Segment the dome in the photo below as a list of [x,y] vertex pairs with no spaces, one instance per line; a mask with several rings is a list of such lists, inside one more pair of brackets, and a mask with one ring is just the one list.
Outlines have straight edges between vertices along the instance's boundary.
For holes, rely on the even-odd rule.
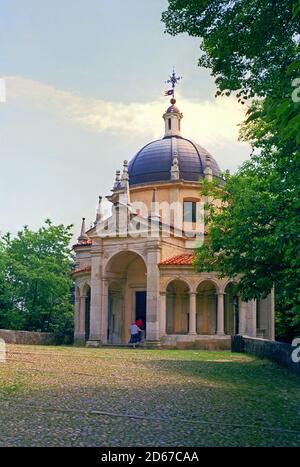
[[169,113],[180,113],[180,111],[178,107],[174,105],[171,105],[167,110],[166,112]]
[[210,161],[213,176],[220,176],[220,169],[216,161],[204,148],[188,139],[178,136],[167,136],[162,139],[151,142],[142,148],[134,157],[130,162],[128,167],[129,175],[129,185],[133,185],[156,182],[166,182],[171,180],[171,170],[174,151],[176,152],[179,166],[179,180],[198,182],[199,178],[204,177],[204,173],[207,163],[207,157]]

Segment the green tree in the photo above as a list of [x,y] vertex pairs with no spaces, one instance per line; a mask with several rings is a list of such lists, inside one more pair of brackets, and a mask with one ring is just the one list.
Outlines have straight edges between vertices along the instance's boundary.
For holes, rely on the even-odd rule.
[[25,227],[13,239],[9,233],[2,237],[0,245],[0,278],[2,294],[0,296],[0,326],[13,329],[18,329],[42,331],[58,331],[68,333],[72,332],[73,320],[73,311],[71,301],[71,291],[72,281],[70,275],[72,260],[69,244],[72,235],[71,230],[72,226],[53,225],[50,220],[46,220],[45,225],[35,232]]
[[10,311],[12,307],[12,290],[11,285],[6,276],[7,270],[7,257],[5,245],[4,241],[0,237],[0,327],[6,327],[7,318]]
[[[277,335],[282,338],[290,338],[300,331],[300,226],[300,89],[294,89],[300,82],[299,20],[300,14],[300,0],[284,0],[279,2],[271,0],[244,0],[234,1],[212,0],[169,0],[169,10],[162,15],[167,29],[172,35],[182,32],[201,37],[201,46],[203,53],[199,61],[200,65],[210,68],[217,84],[217,95],[230,95],[233,91],[241,103],[247,102],[249,107],[240,138],[249,142],[253,149],[251,158],[234,176],[227,176],[223,189],[207,182],[203,183],[203,189],[210,201],[207,206],[208,240],[204,246],[197,251],[197,266],[199,270],[213,269],[231,277],[242,274],[238,289],[245,299],[258,298],[266,295],[274,284],[277,298]],[[216,198],[220,204],[216,210]]]
[[297,50],[297,40],[299,32],[299,16],[300,5],[299,0],[169,0],[168,10],[161,15],[166,27],[166,32],[173,35],[184,33],[201,38],[201,46],[202,54],[199,60],[199,65],[210,69],[218,87],[218,95],[223,92],[238,91],[241,97],[265,96],[276,88],[276,84],[285,80],[286,72],[289,65],[294,62],[295,54],[300,54]]

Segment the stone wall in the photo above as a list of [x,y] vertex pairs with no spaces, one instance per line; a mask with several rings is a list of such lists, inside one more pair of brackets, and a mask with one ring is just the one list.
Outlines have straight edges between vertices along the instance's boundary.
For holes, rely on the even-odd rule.
[[257,338],[254,338],[246,336],[237,335],[232,337],[232,346],[231,348],[232,352],[241,352],[251,354],[263,358],[267,358],[287,368],[300,376],[300,363],[294,363],[292,359],[292,353],[297,349],[289,344]]
[[23,331],[7,330],[0,329],[0,338],[4,340],[8,344],[15,344],[38,345],[55,345],[70,344],[70,339],[61,334],[56,333],[36,332]]
[[186,335],[168,335],[161,338],[160,343],[160,347],[166,349],[193,349],[206,350],[213,351],[230,350],[230,336],[222,337],[212,335],[208,336],[197,337]]

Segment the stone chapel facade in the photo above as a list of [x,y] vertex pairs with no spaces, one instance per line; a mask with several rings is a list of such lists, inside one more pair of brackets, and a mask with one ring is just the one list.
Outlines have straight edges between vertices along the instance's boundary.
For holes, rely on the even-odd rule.
[[[197,273],[193,265],[193,253],[196,242],[188,233],[196,229],[197,207],[203,201],[199,179],[204,178],[222,180],[217,162],[205,149],[181,135],[181,121],[183,116],[172,98],[170,106],[163,116],[165,123],[165,134],[163,138],[149,143],[140,150],[129,163],[124,161],[123,173],[117,172],[112,194],[106,197],[111,202],[112,215],[104,219],[101,196],[94,226],[86,232],[84,218],[78,242],[74,247],[76,258],[76,266],[73,273],[75,284],[75,344],[91,346],[126,344],[129,339],[129,326],[133,320],[142,319],[145,324],[145,345],[152,346],[188,348],[223,349],[230,348],[230,338],[234,333],[274,339],[274,299],[273,294],[260,301],[243,302],[235,293],[234,283],[228,279],[220,279],[216,273]],[[178,208],[166,219],[162,219],[160,209],[155,207],[161,203],[174,204]],[[183,227],[179,230],[175,224],[175,217],[178,213]],[[129,227],[133,224],[138,227],[132,235]],[[147,208],[147,212],[136,207],[139,203]]]

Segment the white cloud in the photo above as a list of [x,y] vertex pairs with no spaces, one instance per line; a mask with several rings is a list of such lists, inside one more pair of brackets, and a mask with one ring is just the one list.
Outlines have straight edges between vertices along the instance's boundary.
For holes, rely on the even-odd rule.
[[[156,101],[144,103],[134,103],[127,104],[80,96],[72,92],[58,89],[49,85],[17,76],[15,77],[6,77],[7,97],[7,105],[11,102],[31,111],[40,111],[49,113],[57,118],[64,118],[75,124],[96,132],[109,131],[126,133],[130,137],[138,134],[154,138],[161,137],[163,130],[163,122],[161,117],[168,104],[167,98],[162,98]],[[184,135],[198,141],[204,146],[219,148],[236,143],[238,138],[238,126],[243,120],[243,110],[233,98],[221,98],[203,101],[188,99],[177,93],[177,103],[184,115],[183,128]]]

